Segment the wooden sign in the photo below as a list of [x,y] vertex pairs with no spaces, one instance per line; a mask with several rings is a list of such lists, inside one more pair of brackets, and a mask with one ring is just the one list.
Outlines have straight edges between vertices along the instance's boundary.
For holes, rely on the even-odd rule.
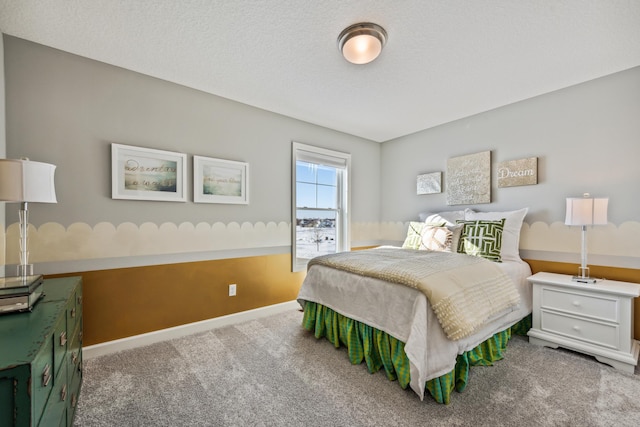
[[491,156],[489,151],[479,153],[451,158],[447,162],[447,205],[454,205],[490,203],[491,187],[491,171],[490,162]]
[[498,188],[529,185],[533,185],[537,184],[537,157],[528,158],[503,162],[497,164],[497,176]]

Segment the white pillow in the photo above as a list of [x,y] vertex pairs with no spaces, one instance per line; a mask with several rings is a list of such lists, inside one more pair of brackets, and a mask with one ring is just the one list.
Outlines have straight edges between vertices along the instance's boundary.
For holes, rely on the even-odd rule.
[[519,252],[519,243],[520,233],[523,221],[528,211],[528,208],[513,211],[495,212],[476,212],[467,208],[465,211],[465,220],[498,220],[505,218],[503,233],[501,252],[501,257],[503,261],[517,261],[521,260]]
[[419,218],[421,222],[425,222],[431,224],[440,224],[444,223],[447,225],[456,225],[458,220],[465,220],[465,210],[459,210],[457,211],[448,211],[436,213],[423,212],[419,213]]
[[463,226],[462,224],[453,226],[445,225],[441,226],[427,225],[424,226],[421,232],[421,243],[419,249],[422,250],[429,250],[449,252],[456,252],[458,243],[460,238]]

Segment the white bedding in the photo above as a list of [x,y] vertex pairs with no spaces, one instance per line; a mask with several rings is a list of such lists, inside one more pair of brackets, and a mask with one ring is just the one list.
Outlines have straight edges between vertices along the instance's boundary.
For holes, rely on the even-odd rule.
[[473,348],[496,333],[512,325],[530,313],[532,308],[532,293],[530,285],[525,279],[532,274],[529,265],[522,260],[497,263],[513,281],[522,297],[519,309],[495,317],[483,328],[471,336],[455,341],[448,340],[424,294],[415,289],[318,265],[312,266],[309,270],[298,295],[298,300],[303,307],[305,301],[312,301],[326,306],[339,313],[383,331],[405,343],[405,350],[411,365],[411,388],[423,399],[426,381],[448,373],[454,368],[457,355]]

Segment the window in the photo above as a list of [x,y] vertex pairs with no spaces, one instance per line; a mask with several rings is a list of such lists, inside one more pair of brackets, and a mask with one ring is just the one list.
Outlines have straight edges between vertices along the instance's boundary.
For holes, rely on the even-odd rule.
[[349,250],[349,217],[348,198],[350,154],[325,149],[293,142],[292,185],[292,255],[293,271],[303,270],[311,258],[321,255]]

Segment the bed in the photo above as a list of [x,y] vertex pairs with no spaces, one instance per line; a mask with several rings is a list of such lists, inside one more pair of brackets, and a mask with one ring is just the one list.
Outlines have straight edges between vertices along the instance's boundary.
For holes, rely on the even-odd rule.
[[[512,333],[525,334],[529,327],[532,302],[531,288],[526,279],[531,273],[529,265],[521,259],[517,250],[520,228],[527,210],[503,212],[476,212],[468,209],[464,211],[446,212],[421,216],[422,221],[409,223],[407,237],[402,247],[385,247],[347,253],[346,265],[340,264],[334,257],[343,257],[338,254],[312,260],[297,298],[304,311],[303,326],[314,332],[317,338],[325,337],[337,347],[346,345],[351,363],[365,362],[370,372],[383,369],[389,379],[398,381],[403,388],[410,387],[422,400],[427,392],[439,403],[449,403],[452,390],[462,391],[466,387],[469,367],[478,364],[489,365],[500,358]],[[478,315],[485,318],[473,318],[474,326],[466,329],[451,326],[442,319],[442,303],[434,298],[438,288],[425,290],[419,285],[402,285],[385,271],[384,261],[375,261],[377,273],[363,273],[358,262],[370,261],[369,256],[398,259],[399,266],[409,265],[401,259],[407,257],[410,263],[423,263],[422,256],[432,256],[446,260],[445,264],[463,258],[495,270],[496,277],[507,278],[511,289],[509,302]],[[454,270],[452,282],[466,280],[471,276],[458,274],[459,270]],[[478,246],[483,246],[479,253],[472,253]]]

